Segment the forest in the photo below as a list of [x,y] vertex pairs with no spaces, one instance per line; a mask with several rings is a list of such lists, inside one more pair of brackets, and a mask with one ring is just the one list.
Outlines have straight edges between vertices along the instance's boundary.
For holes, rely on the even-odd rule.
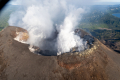
[[[120,33],[120,18],[116,17],[111,14],[116,13],[120,13],[120,5],[114,5],[110,6],[99,6],[93,7],[91,8],[91,12],[88,14],[86,14],[82,17],[84,17],[81,21],[80,25],[79,23],[79,28],[84,30],[92,34],[92,35],[100,40],[102,39],[106,40],[119,41],[120,39],[120,35],[119,37]],[[103,10],[98,9],[99,7],[102,8],[104,8],[104,10],[102,9]]]

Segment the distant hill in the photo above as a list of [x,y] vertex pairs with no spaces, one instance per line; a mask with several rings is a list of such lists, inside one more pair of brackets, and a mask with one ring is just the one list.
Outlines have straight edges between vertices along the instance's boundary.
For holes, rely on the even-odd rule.
[[7,6],[3,8],[0,14],[0,30],[2,30],[4,28],[8,26],[8,21],[11,13],[15,11],[19,6],[17,5],[5,5]]
[[119,43],[120,39],[120,18],[113,16],[112,14],[116,13],[120,13],[120,5],[94,5],[96,6],[92,6],[90,12],[86,14],[85,13],[81,21],[81,22],[78,27],[90,33],[95,37],[104,43],[104,44],[108,46],[114,50],[116,50],[117,48],[118,52],[120,52],[119,47],[120,46],[115,44]]

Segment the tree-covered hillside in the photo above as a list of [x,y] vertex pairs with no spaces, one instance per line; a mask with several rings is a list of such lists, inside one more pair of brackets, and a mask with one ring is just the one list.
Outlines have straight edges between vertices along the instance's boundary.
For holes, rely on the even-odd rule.
[[110,6],[94,6],[91,8],[91,12],[88,13],[90,14],[86,14],[83,16],[83,20],[82,18],[80,25],[79,23],[79,28],[83,29],[90,32],[93,36],[101,40],[101,39],[108,40],[112,40],[116,41],[120,40],[120,18],[116,17],[111,14],[116,13],[120,13],[120,5],[114,5]]

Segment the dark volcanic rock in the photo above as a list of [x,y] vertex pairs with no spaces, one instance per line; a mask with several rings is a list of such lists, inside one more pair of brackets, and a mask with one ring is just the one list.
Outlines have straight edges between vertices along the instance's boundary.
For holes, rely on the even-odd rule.
[[103,44],[115,51],[120,54],[120,42],[118,41],[114,41],[104,40],[100,40]]
[[[75,35],[76,35],[83,39],[84,50],[88,49],[92,47],[95,40],[95,38],[86,32],[80,29],[75,29],[74,33],[75,31]],[[70,52],[80,52],[78,47],[73,47],[75,48],[72,48]]]
[[86,32],[80,29],[75,29],[75,34],[79,36],[81,37],[79,38],[83,38],[83,41],[87,41],[88,46],[89,45],[93,44],[94,40],[94,37],[89,34]]
[[[0,80],[119,80],[120,78],[120,55],[103,45],[103,44],[96,39],[95,40],[92,47],[91,48],[84,51],[83,52],[65,53],[59,56],[47,56],[37,55],[33,53],[30,52],[28,48],[30,46],[26,44],[23,44],[14,40],[13,38],[15,34],[15,31],[17,27],[7,27],[7,28],[0,32]],[[20,29],[22,28],[17,28]]]

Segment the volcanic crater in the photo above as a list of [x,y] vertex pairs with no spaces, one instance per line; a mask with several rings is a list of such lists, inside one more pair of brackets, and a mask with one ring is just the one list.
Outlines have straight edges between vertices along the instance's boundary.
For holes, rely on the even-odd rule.
[[[27,31],[21,28],[12,26],[9,26],[1,31],[0,34],[0,80],[119,80],[120,78],[120,55],[108,48],[104,45],[97,39],[96,38],[92,37],[92,39],[94,38],[94,42],[91,44],[89,41],[90,47],[85,50],[81,52],[76,51],[72,51],[56,56],[46,56],[33,54],[29,49],[29,44],[24,44],[13,39],[17,36],[16,33],[16,28],[18,32],[25,32],[25,35],[25,36],[21,38],[23,41],[23,39],[26,40],[24,37],[28,36],[26,33],[28,32]],[[90,37],[89,34],[82,30],[80,30],[82,39],[83,38],[86,37]]]
[[[14,39],[15,40],[22,43],[31,45],[29,47],[29,49],[30,51],[36,54],[46,56],[55,56],[60,55],[65,53],[69,53],[69,54],[73,53],[74,54],[78,53],[82,54],[79,52],[82,52],[92,47],[93,47],[94,41],[95,43],[95,38],[90,35],[86,32],[80,29],[76,29],[74,30],[74,34],[80,37],[81,39],[82,37],[83,43],[82,49],[83,47],[84,49],[82,50],[80,50],[78,49],[82,47],[75,47],[71,48],[69,52],[67,52],[61,53],[61,52],[59,53],[56,47],[58,47],[54,45],[56,45],[56,42],[55,42],[57,39],[59,32],[55,31],[53,35],[53,37],[44,39],[44,43],[41,43],[45,45],[41,47],[49,47],[44,49],[43,49],[37,46],[36,46],[29,44],[30,43],[26,41],[29,39],[29,34],[27,30],[20,28],[21,29],[16,28],[16,31],[11,33],[11,34]],[[52,46],[51,44],[52,42]]]

